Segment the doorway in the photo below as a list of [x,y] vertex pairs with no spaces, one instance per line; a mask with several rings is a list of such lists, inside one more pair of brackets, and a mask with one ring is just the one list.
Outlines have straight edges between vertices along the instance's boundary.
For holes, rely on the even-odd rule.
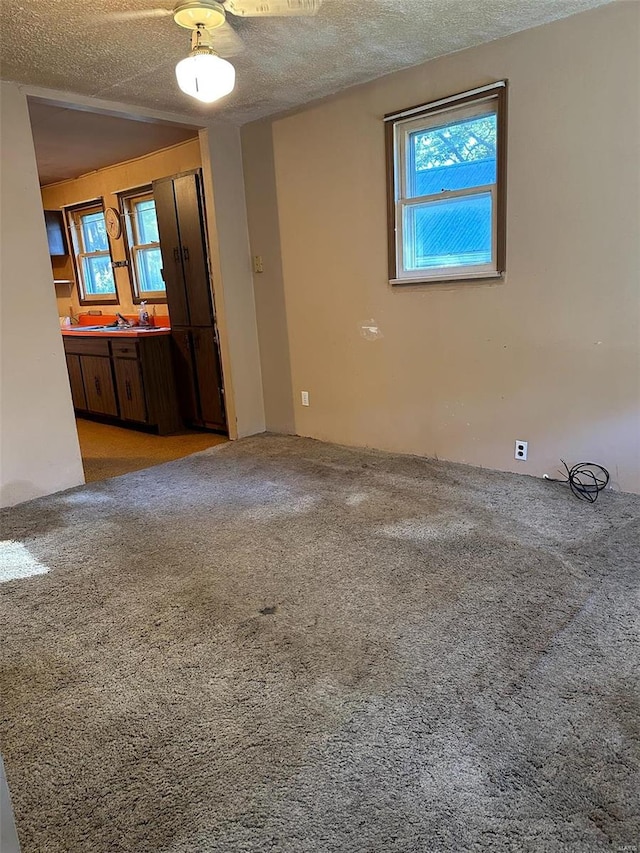
[[[153,279],[151,261],[159,252],[152,236],[147,241],[135,216],[137,200],[144,226],[148,225],[149,203],[142,188],[153,198],[153,183],[191,168],[195,173],[201,166],[198,127],[161,122],[139,121],[76,109],[29,98],[29,107],[44,208],[58,210],[98,201],[101,210],[119,215],[122,227],[113,231],[105,228],[93,259],[88,245],[74,246],[82,221],[82,210],[75,218],[72,232],[65,218],[66,251],[51,256],[60,324],[110,324],[118,314],[134,323],[146,293],[142,292],[143,272]],[[224,434],[224,398],[219,394],[223,406],[212,433],[185,428],[165,436],[131,428],[131,413],[118,410],[122,423],[94,421],[90,404],[76,406],[76,425],[86,482],[120,475],[185,456],[228,440]],[[105,296],[79,285],[83,274],[77,259],[98,269],[100,250],[110,258],[111,292]],[[108,366],[110,360],[115,404],[118,408],[120,373],[124,387],[133,388],[130,372],[138,369],[135,361],[115,357],[125,353],[110,352],[85,358],[95,367],[97,357]],[[167,298],[157,292],[157,280],[151,299],[145,300],[152,325],[168,325],[171,321]],[[183,366],[177,331],[172,342],[176,366]],[[87,209],[87,228],[95,226],[95,211]],[[203,279],[207,290],[211,290],[205,257]],[[83,355],[73,357],[81,379]],[[211,427],[211,416],[195,426]],[[142,362],[139,369],[142,387],[146,378]],[[203,390],[197,385],[197,400],[203,396]],[[196,343],[199,339],[194,331],[190,333]],[[95,287],[104,286],[96,277]]]

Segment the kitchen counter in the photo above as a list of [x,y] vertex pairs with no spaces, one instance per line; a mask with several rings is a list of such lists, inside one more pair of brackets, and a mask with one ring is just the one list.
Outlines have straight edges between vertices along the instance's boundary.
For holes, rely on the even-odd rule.
[[166,336],[170,335],[171,331],[170,327],[133,327],[120,330],[115,328],[104,328],[96,329],[79,325],[61,327],[62,335],[69,338],[84,337],[109,338],[134,338]]
[[162,435],[182,429],[175,384],[171,329],[167,327],[133,327],[119,330],[82,324],[73,328],[65,327],[61,328],[74,408],[79,415],[101,418],[132,427],[152,429]]

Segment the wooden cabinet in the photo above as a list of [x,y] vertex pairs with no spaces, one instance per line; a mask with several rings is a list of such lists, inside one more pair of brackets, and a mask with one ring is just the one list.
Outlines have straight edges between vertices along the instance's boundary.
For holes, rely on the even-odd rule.
[[118,338],[116,332],[112,337],[104,333],[74,338],[70,335],[63,337],[74,406],[78,413],[105,416],[135,425],[145,425],[162,434],[178,431],[183,425],[178,408],[171,352],[171,339],[169,335],[144,338]]
[[182,256],[182,248],[178,226],[173,179],[167,178],[153,182],[153,190],[163,264],[162,274],[166,289],[167,301],[172,327],[189,325],[189,317]]
[[174,180],[174,187],[177,219],[179,229],[185,289],[188,312],[188,326],[211,326],[214,318],[210,283],[209,268],[204,216],[199,176],[194,174],[179,177]]
[[114,416],[118,414],[114,384],[111,366],[109,342],[105,339],[79,338],[75,340],[65,338],[65,350],[74,406],[78,409],[85,410],[94,414]]
[[191,332],[197,386],[200,408],[200,414],[204,425],[213,428],[225,428],[225,416],[221,374],[216,337],[213,328],[194,328]]
[[173,359],[180,412],[185,422],[192,424],[197,422],[199,415],[199,406],[197,393],[195,372],[192,354],[191,334],[188,328],[179,329],[172,329]]
[[215,430],[224,430],[226,425],[220,365],[215,330],[211,327],[194,327],[173,330],[174,356],[180,411],[187,422]]
[[[121,419],[142,423],[147,423],[149,418],[146,400],[145,385],[142,374],[141,353],[139,342],[134,339],[123,339],[113,338],[111,342],[111,349]],[[147,384],[152,384],[150,377]]]
[[120,417],[124,419],[143,423],[147,423],[147,412],[143,382],[141,373],[140,364],[137,360],[131,360],[123,358],[114,358],[114,366],[120,411]]
[[163,273],[172,325],[173,353],[181,414],[187,423],[206,428],[224,431],[226,426],[223,385],[211,287],[201,180],[199,172],[191,172],[155,181],[153,187],[163,264]]
[[79,355],[66,353],[66,359],[73,403],[75,409],[83,410],[87,409],[87,403],[82,374],[82,370]]
[[68,252],[63,213],[59,210],[45,210],[44,213],[50,256],[55,257],[67,256]]
[[83,355],[80,360],[88,411],[97,414],[114,416],[118,414],[110,358],[102,356]]
[[199,173],[190,173],[153,182],[153,189],[163,263],[163,273],[167,294],[167,300],[172,327],[201,326],[212,326],[214,317],[211,294],[204,212]]

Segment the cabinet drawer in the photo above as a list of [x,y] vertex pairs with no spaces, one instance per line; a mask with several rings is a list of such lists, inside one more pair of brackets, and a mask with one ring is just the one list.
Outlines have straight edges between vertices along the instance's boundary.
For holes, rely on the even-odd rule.
[[138,357],[138,342],[132,339],[126,340],[120,339],[122,340],[111,340],[111,349],[114,357],[123,358],[132,358],[134,359]]
[[66,353],[70,353],[84,355],[109,356],[109,340],[106,338],[83,337],[73,338],[64,336],[64,348]]

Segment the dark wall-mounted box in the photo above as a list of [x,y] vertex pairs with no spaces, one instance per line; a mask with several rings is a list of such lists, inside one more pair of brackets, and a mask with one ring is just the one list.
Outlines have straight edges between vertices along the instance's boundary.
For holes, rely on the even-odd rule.
[[66,256],[68,252],[65,230],[64,219],[62,212],[57,210],[44,210],[49,250],[51,256]]

